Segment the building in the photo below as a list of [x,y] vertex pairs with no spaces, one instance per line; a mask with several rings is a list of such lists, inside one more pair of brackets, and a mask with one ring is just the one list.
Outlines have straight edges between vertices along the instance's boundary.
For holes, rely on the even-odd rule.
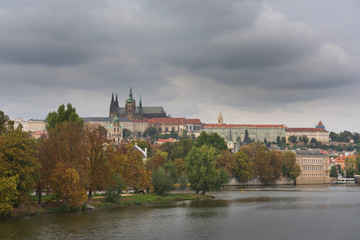
[[30,132],[46,132],[46,124],[44,120],[41,120],[31,119],[29,120],[20,124],[24,125],[23,126],[23,131]]
[[107,131],[107,138],[113,142],[113,143],[117,143],[117,144],[121,143],[121,142],[123,138],[123,129],[118,118],[116,117],[114,117],[112,123],[108,125],[106,129]]
[[209,134],[216,133],[225,139],[225,141],[239,141],[243,142],[245,137],[246,131],[250,139],[257,141],[264,142],[266,137],[267,142],[276,142],[278,137],[282,138],[286,136],[285,131],[285,125],[268,125],[260,124],[256,125],[246,124],[224,124],[222,115],[220,112],[218,119],[218,124],[204,124],[204,131]]
[[321,121],[320,121],[316,127],[314,128],[286,128],[286,137],[287,141],[290,136],[296,136],[297,138],[305,136],[308,138],[309,142],[310,142],[312,138],[316,139],[318,142],[327,143],[328,143],[330,139],[329,137],[329,133],[325,128]]
[[296,158],[296,163],[300,166],[301,170],[301,175],[297,178],[296,183],[299,184],[319,184],[330,183],[329,170],[329,156],[317,150],[295,150]]
[[97,126],[101,126],[105,128],[107,128],[113,120],[113,118],[105,117],[85,117],[87,118],[83,118],[85,124],[88,124],[97,127]]
[[186,130],[190,135],[192,134],[197,135],[195,134],[200,134],[203,128],[203,125],[199,119],[174,118],[153,118],[148,120],[149,123],[154,127],[162,134],[166,134],[175,133],[179,135],[180,136],[182,136],[184,130]]
[[141,120],[147,118],[147,119],[154,118],[163,118],[167,117],[166,113],[163,108],[164,107],[144,107],[142,106],[141,95],[140,98],[139,104],[140,105],[136,106],[136,102],[134,97],[133,96],[132,89],[130,86],[130,90],[129,95],[125,102],[125,107],[119,107],[118,97],[116,93],[116,96],[114,100],[114,94],[112,94],[109,113],[109,117],[113,117],[115,116],[119,118],[126,118],[130,120]]

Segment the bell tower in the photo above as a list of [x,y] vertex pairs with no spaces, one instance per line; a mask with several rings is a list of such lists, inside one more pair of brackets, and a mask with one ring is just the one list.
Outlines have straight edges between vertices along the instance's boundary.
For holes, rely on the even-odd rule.
[[223,117],[221,112],[219,112],[218,119],[218,125],[223,125]]

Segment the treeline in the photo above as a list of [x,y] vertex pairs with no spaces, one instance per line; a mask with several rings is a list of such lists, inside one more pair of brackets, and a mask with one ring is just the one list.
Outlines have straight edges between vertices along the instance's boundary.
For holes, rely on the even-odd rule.
[[66,109],[63,104],[56,112],[49,113],[47,120],[48,135],[37,140],[31,138],[29,134],[13,128],[13,124],[4,113],[0,111],[0,214],[6,214],[14,208],[25,205],[31,201],[31,193],[36,192],[40,205],[43,194],[50,195],[53,200],[65,204],[69,209],[78,207],[90,200],[95,191],[105,191],[107,201],[118,202],[123,190],[130,189],[137,191],[153,191],[159,194],[164,194],[174,188],[174,184],[178,184],[180,189],[188,188],[188,182],[192,190],[198,193],[205,193],[209,191],[219,191],[228,181],[230,176],[235,176],[240,182],[245,182],[257,175],[263,184],[271,184],[283,175],[295,179],[300,173],[300,169],[296,164],[295,155],[291,152],[270,151],[266,146],[256,143],[243,146],[239,152],[235,154],[230,153],[223,138],[216,134],[208,134],[204,132],[196,139],[182,139],[176,143],[166,143],[159,146],[143,141],[136,141],[139,147],[148,149],[148,157],[146,161],[134,145],[135,141],[126,145],[114,145],[107,140],[105,128],[85,125],[82,120],[77,116],[75,108],[68,104]]

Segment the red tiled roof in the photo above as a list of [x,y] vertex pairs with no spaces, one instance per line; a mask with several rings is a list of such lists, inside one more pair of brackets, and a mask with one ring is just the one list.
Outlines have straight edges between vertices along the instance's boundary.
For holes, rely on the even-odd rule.
[[201,119],[185,119],[185,123],[188,124],[201,124],[203,123],[199,120]]
[[286,131],[289,132],[329,132],[321,128],[286,128]]
[[320,120],[317,126],[324,126],[322,122]]
[[260,125],[242,124],[224,124],[220,125],[216,124],[205,124],[204,127],[207,128],[228,128],[245,127],[262,128],[285,128],[285,126],[283,125]]
[[148,121],[152,123],[163,124],[185,124],[185,118],[153,118]]

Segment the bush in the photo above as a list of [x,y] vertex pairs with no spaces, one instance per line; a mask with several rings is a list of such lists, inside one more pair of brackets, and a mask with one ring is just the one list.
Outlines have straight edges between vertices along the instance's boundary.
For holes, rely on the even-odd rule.
[[173,181],[170,175],[167,173],[165,171],[162,167],[159,167],[158,169],[153,172],[152,180],[152,184],[154,187],[154,192],[160,195],[165,195],[165,194],[173,189]]
[[121,177],[117,176],[115,177],[114,178],[114,185],[106,189],[105,196],[106,201],[118,204],[120,203],[121,193],[123,189],[125,186],[125,181]]

